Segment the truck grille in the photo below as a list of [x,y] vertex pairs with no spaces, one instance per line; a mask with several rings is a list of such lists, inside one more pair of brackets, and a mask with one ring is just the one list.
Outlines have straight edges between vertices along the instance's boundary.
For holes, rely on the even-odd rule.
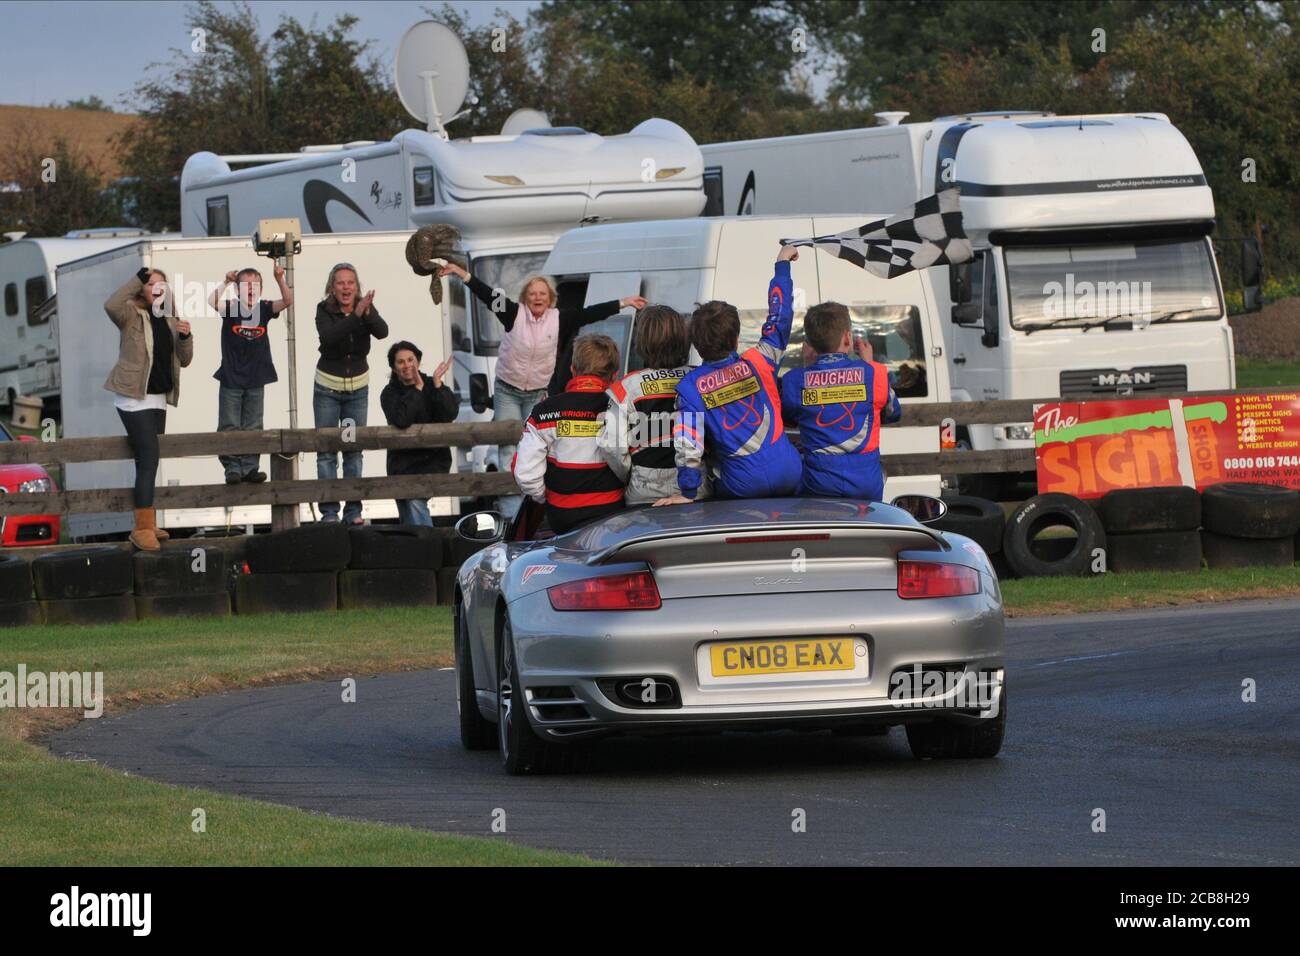
[[1065,398],[1109,398],[1139,396],[1145,393],[1178,392],[1187,391],[1187,371],[1185,365],[1166,365],[1162,366],[1146,366],[1123,370],[1114,368],[1102,369],[1081,369],[1065,370],[1060,373],[1060,397]]

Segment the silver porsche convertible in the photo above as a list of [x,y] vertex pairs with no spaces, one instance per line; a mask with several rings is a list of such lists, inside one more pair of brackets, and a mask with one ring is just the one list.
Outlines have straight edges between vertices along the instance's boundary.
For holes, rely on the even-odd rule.
[[993,757],[1001,748],[1006,718],[1003,611],[997,578],[982,548],[966,537],[928,527],[945,509],[938,499],[909,495],[890,504],[809,498],[706,501],[678,506],[630,508],[555,537],[545,532],[540,507],[528,500],[512,522],[488,511],[465,516],[456,527],[462,536],[490,543],[459,568],[454,598],[455,652],[462,743],[469,749],[498,749],[507,773],[570,771],[585,763],[594,740],[604,735],[788,729],[867,735],[904,724],[911,751],[919,758]]

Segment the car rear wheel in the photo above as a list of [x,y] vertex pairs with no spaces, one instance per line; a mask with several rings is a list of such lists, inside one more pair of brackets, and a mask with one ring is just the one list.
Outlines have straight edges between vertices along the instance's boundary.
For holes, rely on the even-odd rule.
[[520,682],[511,626],[508,617],[503,624],[499,654],[498,681],[498,719],[497,730],[502,762],[505,769],[510,775],[544,774],[579,770],[586,764],[587,748],[581,744],[559,745],[542,740],[532,729],[524,688]]
[[497,728],[483,716],[478,708],[472,658],[468,638],[468,630],[463,618],[463,609],[456,614],[455,649],[456,683],[460,733],[462,744],[468,750],[493,750],[498,746]]
[[907,725],[906,730],[909,746],[915,759],[985,759],[995,757],[1001,749],[1006,725],[1007,693],[1004,682],[997,715],[977,722],[952,722],[939,720],[929,723]]

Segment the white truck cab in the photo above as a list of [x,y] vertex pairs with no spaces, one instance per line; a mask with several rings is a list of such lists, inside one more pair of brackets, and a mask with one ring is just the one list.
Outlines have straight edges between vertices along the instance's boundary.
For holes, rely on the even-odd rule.
[[[741,350],[757,343],[767,311],[767,291],[781,239],[840,231],[860,224],[860,217],[826,216],[701,218],[592,226],[571,230],[558,240],[542,270],[588,305],[638,292],[652,303],[667,304],[687,316],[701,303],[718,298],[737,306],[741,319]],[[791,339],[780,373],[802,364],[803,316],[811,305],[832,299],[850,307],[856,333],[870,339],[877,360],[890,367],[903,408],[902,426],[883,430],[880,450],[885,454],[938,452],[939,435],[936,427],[907,427],[907,405],[949,401],[950,386],[934,293],[919,273],[892,280],[879,279],[843,261],[802,249],[792,267],[795,315]],[[639,357],[630,353],[633,316],[629,310],[583,330],[611,335],[619,345],[624,370],[639,368]],[[906,493],[939,494],[941,478],[937,475],[887,477],[884,498]]]

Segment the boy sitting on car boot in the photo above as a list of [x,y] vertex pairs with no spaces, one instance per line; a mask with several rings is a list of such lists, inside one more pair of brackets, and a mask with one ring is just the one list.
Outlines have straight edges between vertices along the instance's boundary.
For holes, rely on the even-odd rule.
[[590,520],[623,509],[624,485],[622,478],[606,464],[601,451],[602,418],[608,407],[607,388],[619,369],[619,349],[612,339],[603,335],[587,335],[574,342],[572,376],[564,392],[538,402],[528,418],[511,467],[522,493],[546,505],[546,520],[554,534],[562,534]]
[[794,247],[784,246],[778,257],[768,295],[768,314],[758,345],[738,355],[740,321],[736,307],[724,302],[707,302],[693,313],[690,329],[691,341],[705,363],[685,376],[677,388],[679,421],[673,430],[681,494],[659,500],[656,504],[677,504],[696,499],[704,479],[706,453],[715,460],[718,473],[713,492],[719,498],[783,497],[795,494],[802,470],[799,454],[784,435],[777,371],[790,336],[793,314],[790,262],[799,255]]
[[[805,338],[817,356],[807,367],[789,370],[780,383],[783,410],[798,427],[802,445],[803,469],[799,495],[882,500],[883,478],[879,456],[880,425],[901,419],[901,407],[890,385],[888,369],[872,360],[871,346],[861,338],[854,340],[848,308],[829,301],[810,308],[804,319]],[[857,351],[857,357],[850,357],[850,349]]]

